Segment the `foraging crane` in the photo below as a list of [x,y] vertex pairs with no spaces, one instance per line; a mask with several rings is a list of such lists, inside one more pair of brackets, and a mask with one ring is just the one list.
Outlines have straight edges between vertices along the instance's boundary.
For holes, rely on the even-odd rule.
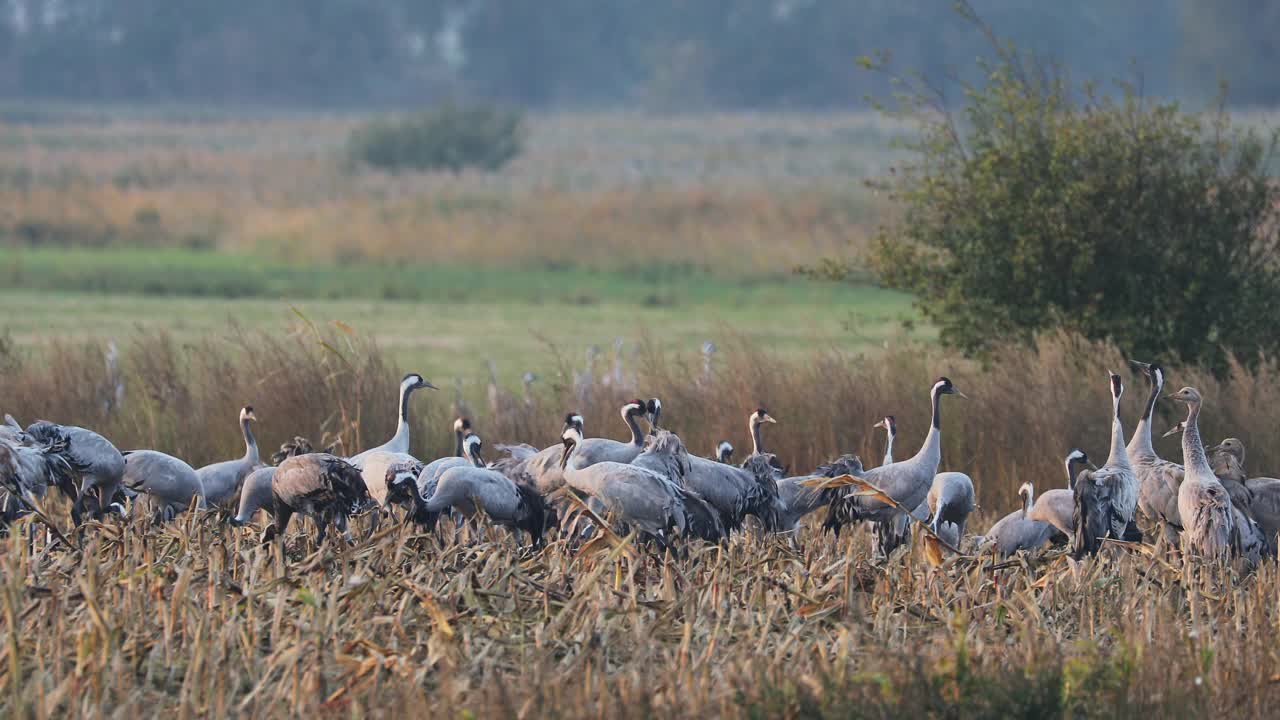
[[434,385],[423,378],[419,373],[409,373],[403,378],[399,389],[397,429],[393,437],[385,443],[348,458],[347,462],[359,469],[363,464],[366,457],[376,452],[409,453],[411,447],[410,440],[410,427],[408,417],[409,400],[413,392],[421,388],[438,389]]
[[660,473],[639,466],[606,460],[582,468],[573,463],[574,456],[583,441],[581,432],[575,427],[570,427],[562,434],[565,450],[561,464],[565,483],[570,487],[591,497],[620,522],[642,533],[665,549],[669,547],[666,539],[668,530],[674,528],[678,534],[684,535],[689,525],[682,498],[684,494],[680,485]]
[[957,542],[951,544],[958,548],[958,542],[964,538],[964,530],[968,515],[972,512],[975,506],[975,495],[973,483],[969,476],[958,472],[944,472],[936,475],[927,494],[927,500],[933,532],[941,537],[940,527],[943,522],[955,525]]
[[739,528],[747,515],[757,517],[767,529],[774,529],[782,505],[778,494],[777,473],[773,464],[777,460],[768,453],[749,456],[740,468],[709,459],[690,455],[687,472],[679,479],[680,484],[694,492],[716,508],[725,530],[731,532]]
[[415,477],[415,483],[419,495],[425,498],[430,498],[442,473],[446,470],[453,467],[461,467],[471,464],[467,458],[464,446],[464,439],[471,434],[471,424],[468,418],[462,417],[457,417],[454,423],[455,445],[455,456],[439,458],[422,466],[420,470]]
[[[415,519],[420,519],[431,525],[441,512],[452,509],[466,516],[473,516],[480,507],[490,519],[503,526],[528,532],[535,547],[541,547],[548,519],[554,517],[540,494],[531,486],[516,482],[502,473],[487,467],[482,458],[482,441],[478,435],[470,434],[464,439],[464,452],[471,465],[463,467],[452,467],[442,473],[433,493],[427,498],[416,492],[410,491],[415,503]],[[405,472],[399,467],[391,467],[387,481],[407,488],[413,471]]]
[[660,428],[659,421],[662,411],[662,404],[659,398],[654,397],[649,399],[646,403],[647,421],[650,427],[650,434],[655,434]]
[[252,471],[260,467],[258,445],[250,427],[251,422],[255,422],[257,418],[252,406],[245,406],[240,411],[238,420],[246,447],[245,454],[241,459],[221,462],[203,466],[196,471],[204,490],[206,502],[211,505],[221,505],[235,498],[243,482]]
[[583,440],[575,445],[574,457],[572,463],[575,469],[582,469],[599,462],[629,463],[637,457],[643,449],[645,437],[636,418],[646,415],[648,405],[643,401],[635,399],[622,406],[620,413],[631,434],[631,442],[623,442],[605,438],[592,438]]
[[227,522],[237,527],[247,523],[258,510],[265,509],[272,513],[272,482],[278,465],[287,458],[312,453],[314,448],[307,439],[296,436],[291,440],[282,444],[279,450],[271,456],[272,465],[260,466],[255,469],[244,479],[240,492],[240,500],[237,514]]
[[975,537],[975,544],[980,550],[987,546],[993,546],[1001,559],[1006,559],[1020,551],[1032,551],[1044,546],[1058,530],[1049,523],[1033,519],[1029,515],[1033,501],[1033,489],[1030,483],[1024,483],[1019,489],[1018,494],[1022,501],[1021,508],[1003,517],[992,526],[985,535]]
[[1184,477],[1179,489],[1178,504],[1183,530],[1183,550],[1211,560],[1224,558],[1231,552],[1233,536],[1236,532],[1229,495],[1210,467],[1200,437],[1198,422],[1203,400],[1196,388],[1185,387],[1169,397],[1187,405],[1188,413],[1182,439]]
[[274,522],[265,529],[262,539],[265,543],[278,536],[282,542],[291,517],[296,513],[311,517],[317,525],[317,544],[323,542],[327,527],[332,522],[351,541],[347,519],[371,500],[359,470],[345,460],[327,453],[312,453],[287,458],[279,465],[272,480],[273,505],[275,512]]
[[820,465],[811,475],[785,478],[777,481],[778,495],[782,508],[778,514],[775,532],[790,532],[796,530],[803,517],[830,503],[840,493],[837,488],[818,489],[806,486],[805,482],[818,477],[832,478],[844,475],[864,477],[864,470],[861,460],[858,456],[845,454],[828,464]]
[[[941,460],[940,410],[942,396],[948,395],[964,396],[947,377],[940,377],[932,386],[930,392],[932,411],[931,427],[919,451],[912,458],[871,469],[864,474],[865,479],[884,491],[902,507],[915,508],[926,499]],[[830,506],[825,526],[836,530],[843,524],[867,519],[877,523],[889,523],[904,512],[893,505],[862,495],[846,493]]]
[[168,521],[189,508],[193,500],[201,510],[208,507],[203,485],[196,471],[185,461],[162,452],[151,450],[135,450],[124,453],[125,463],[123,481],[125,487],[143,496],[156,507],[158,519]]
[[685,535],[709,541],[718,541],[727,535],[719,510],[698,493],[683,483],[690,470],[690,456],[680,438],[672,432],[658,429],[646,439],[644,451],[631,463],[637,467],[647,469],[662,475],[669,481],[680,488],[680,499],[683,505],[687,522]]
[[12,521],[22,514],[33,501],[44,498],[48,487],[57,486],[73,503],[77,498],[72,466],[66,457],[70,441],[58,430],[45,434],[52,442],[43,442],[19,430],[10,433],[7,429],[0,433],[0,495],[4,495],[4,524]]
[[[101,518],[103,509],[108,508],[124,483],[125,463],[123,455],[112,443],[98,433],[81,427],[62,425],[46,421],[38,421],[27,428],[26,432],[38,442],[49,445],[64,435],[69,444],[64,456],[80,479],[79,495],[71,510],[77,525],[81,514],[87,507],[94,518]],[[97,490],[96,506],[86,505],[91,501],[89,490]]]

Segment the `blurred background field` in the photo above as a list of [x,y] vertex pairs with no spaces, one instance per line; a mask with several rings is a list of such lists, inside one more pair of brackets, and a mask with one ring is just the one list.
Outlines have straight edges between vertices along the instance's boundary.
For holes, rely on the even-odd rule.
[[860,351],[897,339],[932,338],[904,294],[875,288],[866,277],[854,282],[811,282],[794,271],[828,257],[854,258],[891,206],[862,182],[885,171],[894,156],[890,141],[905,129],[870,113],[714,113],[668,116],[615,112],[533,113],[526,118],[525,150],[503,173],[385,173],[353,168],[342,153],[349,134],[367,115],[262,111],[237,117],[225,110],[25,104],[0,110],[0,248],[1,326],[18,346],[36,351],[52,338],[129,340],[137,330],[166,328],[185,341],[227,328],[229,320],[256,329],[287,329],[296,310],[318,323],[340,323],[374,338],[400,366],[472,381],[484,376],[482,358],[495,358],[506,380],[545,370],[554,359],[549,346],[574,354],[646,337],[669,350],[696,353],[704,340],[733,332],[785,355],[816,348]]

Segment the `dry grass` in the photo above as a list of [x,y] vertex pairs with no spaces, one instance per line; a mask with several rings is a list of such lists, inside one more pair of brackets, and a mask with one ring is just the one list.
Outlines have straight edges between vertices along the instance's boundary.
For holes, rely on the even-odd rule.
[[[606,552],[573,552],[561,541],[534,555],[500,529],[426,535],[396,524],[350,548],[332,543],[316,549],[297,525],[284,558],[211,517],[191,517],[166,527],[107,524],[86,529],[82,550],[42,545],[30,556],[23,527],[5,545],[0,685],[8,714],[39,717],[127,712],[277,716],[323,707],[332,715],[390,715],[421,707],[442,715],[992,717],[1266,715],[1277,700],[1276,566],[1216,586],[1166,558],[1116,546],[1080,567],[1059,556],[992,567],[990,560],[958,560],[937,571],[911,555],[874,563],[865,535],[822,536],[811,519],[794,548],[787,539],[738,538],[729,547],[693,546],[687,558],[660,560],[629,546]],[[1121,365],[1114,349],[1055,336],[1034,352],[1009,348],[994,367],[980,368],[931,348],[905,347],[873,358],[815,355],[807,362],[781,361],[725,339],[710,376],[693,360],[651,351],[634,382],[575,390],[571,366],[529,403],[500,388],[495,414],[484,397],[465,398],[485,440],[551,443],[565,408],[582,408],[591,434],[620,435],[615,407],[627,395],[660,395],[668,423],[698,452],[725,436],[744,446],[746,414],[760,402],[782,421],[766,439],[797,470],[844,450],[878,458],[881,439],[869,427],[884,412],[897,414],[908,451],[927,425],[927,387],[942,372],[972,397],[944,407],[944,465],[973,475],[982,507],[975,531],[1012,508],[1018,482],[1059,485],[1059,459],[1071,445],[1105,456],[1108,402],[1104,369]],[[161,335],[123,350],[124,401],[108,409],[100,347],[64,345],[38,363],[0,353],[3,411],[98,427],[124,447],[155,446],[199,463],[239,455],[234,409],[252,401],[262,419],[259,437],[270,445],[294,434],[343,436],[353,450],[390,434],[397,372],[360,339],[301,328],[283,340],[177,346]],[[1209,399],[1206,435],[1240,435],[1251,447],[1249,468],[1260,475],[1280,460],[1263,433],[1277,425],[1276,366],[1266,364],[1217,381],[1191,369],[1170,369],[1171,383],[1199,385]],[[415,400],[415,449],[422,458],[448,453],[448,391]],[[1143,390],[1126,394],[1126,418],[1135,417]]]
[[862,189],[859,180],[884,172],[890,155],[884,148],[897,129],[870,115],[721,115],[676,117],[581,114],[531,117],[528,151],[501,175],[352,173],[341,166],[342,143],[360,118],[294,117],[187,124],[131,118],[108,123],[0,129],[0,241],[78,245],[191,245],[322,260],[383,259],[519,264],[546,260],[614,270],[658,263],[755,272],[770,271],[857,249],[888,205]]

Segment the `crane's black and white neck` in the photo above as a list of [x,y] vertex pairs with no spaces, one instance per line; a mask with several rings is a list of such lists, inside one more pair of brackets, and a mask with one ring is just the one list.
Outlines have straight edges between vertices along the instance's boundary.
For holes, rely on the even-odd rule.
[[940,417],[941,399],[943,395],[955,395],[962,398],[968,398],[957,389],[949,378],[944,376],[937,379],[931,389],[931,398],[932,416],[930,429],[916,457],[930,462],[935,466],[940,463],[940,440],[941,422]]
[[1129,467],[1129,461],[1124,439],[1123,426],[1120,414],[1120,404],[1124,389],[1122,378],[1118,374],[1109,371],[1109,379],[1113,405],[1112,437],[1110,452],[1108,457],[1107,466],[1116,467]]
[[1089,463],[1089,459],[1086,453],[1079,449],[1072,449],[1065,458],[1064,463],[1067,479],[1067,487],[1073,489],[1077,474],[1076,466],[1087,466]]
[[621,407],[621,414],[624,421],[628,426],[632,434],[632,444],[638,447],[642,447],[644,442],[644,435],[638,422],[637,417],[642,416],[647,414],[647,406],[645,402],[639,399],[635,399]]
[[720,463],[729,464],[735,449],[732,444],[727,441],[721,441],[717,446],[715,452],[715,457]]
[[1155,452],[1152,441],[1152,429],[1151,425],[1154,409],[1164,385],[1164,371],[1159,365],[1152,363],[1145,363],[1137,361],[1131,361],[1147,378],[1150,388],[1149,396],[1142,415],[1136,426],[1134,434],[1127,447],[1128,452],[1135,457],[1155,457]]
[[567,466],[571,456],[575,449],[579,446],[583,439],[582,431],[576,426],[571,425],[567,427],[562,435],[562,441],[564,448],[560,463],[561,470],[564,470]]
[[455,445],[455,457],[465,457],[464,444],[464,439],[471,430],[471,424],[469,419],[465,417],[457,417],[454,423]]
[[776,421],[762,406],[752,413],[749,419],[749,428],[752,441],[752,455],[759,455],[766,452],[763,445],[761,426],[766,423],[774,424]]
[[414,391],[423,388],[437,389],[434,385],[424,379],[419,373],[409,373],[402,380],[399,391],[397,428],[392,440],[387,444],[386,449],[390,451],[407,453],[410,448],[408,409],[410,397]]

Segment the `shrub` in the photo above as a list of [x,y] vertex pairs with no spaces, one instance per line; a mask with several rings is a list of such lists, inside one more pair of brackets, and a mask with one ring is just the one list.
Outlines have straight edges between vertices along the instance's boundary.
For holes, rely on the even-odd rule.
[[347,144],[348,159],[355,163],[389,171],[446,169],[456,172],[469,167],[492,171],[500,169],[521,152],[524,134],[522,116],[517,112],[485,106],[448,106],[404,117],[371,121],[352,132]]
[[986,81],[980,86],[963,85],[963,106],[948,105],[947,89],[920,79],[899,81],[898,102],[889,112],[916,120],[921,132],[905,143],[914,159],[896,171],[886,187],[905,210],[898,224],[882,230],[872,250],[871,265],[886,284],[916,293],[923,312],[940,327],[943,340],[971,352],[989,348],[993,340],[1010,337],[1028,340],[1044,329],[1067,328],[1094,339],[1111,339],[1127,353],[1205,363],[1221,371],[1231,353],[1247,358],[1280,347],[1280,334],[1268,310],[1280,291],[1277,267],[1280,195],[1266,171],[1277,137],[1233,128],[1227,113],[1190,114],[1173,103],[1145,99],[1134,85],[1121,84],[1118,96],[1103,95],[1092,84],[1073,85],[1063,71],[998,40],[963,4],[962,11],[992,39],[993,59],[979,64]]

